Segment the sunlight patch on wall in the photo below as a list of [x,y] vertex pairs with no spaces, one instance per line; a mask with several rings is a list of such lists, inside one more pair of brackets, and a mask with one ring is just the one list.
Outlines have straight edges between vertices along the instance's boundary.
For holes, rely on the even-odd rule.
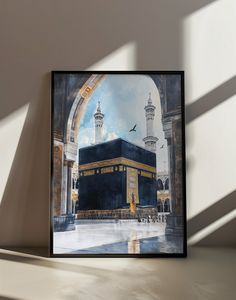
[[235,141],[236,131],[235,115],[236,109],[236,95],[224,102],[189,124],[186,129],[187,141],[187,162],[188,166],[187,187],[187,201],[188,219],[193,217],[231,192],[236,189],[236,184],[235,180],[236,176],[236,139]]
[[[209,99],[213,103],[209,110],[187,124],[186,129],[187,175],[187,214],[189,220],[230,193],[235,190],[236,186],[235,180],[236,176],[236,156],[236,141],[234,137],[236,133],[235,113],[236,109],[236,95],[226,99],[223,98],[221,105]],[[236,0],[226,0],[224,1],[215,1],[208,5],[189,15],[184,19],[182,31],[184,35],[183,49],[183,65],[185,72],[186,100],[186,104],[194,103],[197,110],[204,111],[204,103],[199,100],[199,107],[197,107],[199,99],[204,95],[207,103],[207,94],[234,77],[236,72],[236,41],[235,37],[236,19]],[[223,97],[229,93],[222,86],[220,93]]]
[[28,110],[29,104],[27,104],[22,107],[0,121],[0,139],[1,143],[0,150],[0,164],[1,168],[0,185],[0,204],[2,199],[7,182],[8,178],[18,145],[26,117]]
[[135,70],[136,68],[137,55],[136,44],[135,42],[129,42],[108,55],[104,58],[95,64],[89,67],[88,70],[96,71],[103,70],[101,71],[114,70]]
[[184,51],[183,55],[184,61],[184,68],[186,72],[186,98],[188,103],[193,102],[235,75],[236,71],[236,41],[235,37],[236,19],[236,0],[226,0],[224,1],[215,1],[209,5],[187,16],[183,22],[184,44]]

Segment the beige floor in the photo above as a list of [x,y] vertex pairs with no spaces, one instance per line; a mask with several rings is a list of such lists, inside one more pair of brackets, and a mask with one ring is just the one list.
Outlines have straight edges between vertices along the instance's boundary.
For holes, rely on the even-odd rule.
[[[190,248],[188,259],[148,259],[126,258],[87,258],[53,259],[6,250],[0,250],[0,299],[74,299],[88,300],[99,299],[120,299],[125,300],[133,299],[144,300],[159,299],[163,300],[172,299],[204,300],[213,299],[230,300],[236,299],[236,249]],[[24,251],[34,253],[42,253],[43,249],[24,249]]]

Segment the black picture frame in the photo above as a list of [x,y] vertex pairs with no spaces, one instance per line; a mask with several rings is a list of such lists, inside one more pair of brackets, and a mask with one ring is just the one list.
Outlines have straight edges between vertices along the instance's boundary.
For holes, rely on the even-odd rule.
[[[186,210],[186,165],[185,142],[185,106],[184,83],[184,71],[111,71],[69,71],[57,70],[51,72],[51,138],[50,157],[51,155],[50,164],[50,176],[51,174],[50,183],[50,256],[53,257],[126,257],[141,257],[145,258],[158,257],[178,257],[182,258],[187,257],[187,233]],[[57,113],[55,104],[56,90],[60,84],[55,77],[77,75],[83,77],[84,83],[92,74],[111,75],[109,74],[123,75],[141,75],[165,77],[171,75],[175,75],[180,77],[180,104],[180,108],[181,130],[181,145],[177,145],[181,148],[181,182],[182,208],[182,219],[181,223],[182,233],[182,249],[181,253],[169,253],[165,252],[157,253],[141,253],[137,254],[133,253],[132,254],[124,253],[100,253],[96,254],[90,253],[55,253],[53,250],[54,236],[53,238],[54,230],[54,202],[53,198],[55,179],[55,175],[54,156],[55,152],[54,147],[54,139],[56,134],[60,134],[56,131],[54,119]],[[168,118],[172,118],[168,114],[168,108],[165,117]],[[71,87],[66,86],[63,88],[67,89]],[[167,91],[163,91],[160,93],[164,93]],[[162,95],[162,97],[166,97],[166,95]],[[64,127],[62,131],[66,131]]]

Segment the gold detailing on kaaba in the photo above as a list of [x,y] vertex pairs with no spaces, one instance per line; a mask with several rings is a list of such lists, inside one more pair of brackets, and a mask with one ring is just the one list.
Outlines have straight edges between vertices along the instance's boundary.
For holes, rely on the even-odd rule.
[[145,177],[152,178],[152,173],[147,172],[145,171],[141,171],[141,176]]
[[136,210],[136,204],[140,203],[139,202],[139,198],[138,183],[138,173],[137,169],[127,167],[127,181],[126,179],[127,189],[126,202],[129,203],[130,203],[130,210],[133,214]]
[[101,168],[106,167],[112,167],[115,165],[120,165],[119,167],[119,171],[121,171],[126,170],[126,166],[129,167],[135,168],[140,170],[156,174],[156,168],[142,163],[138,162],[122,157],[118,157],[118,158],[111,159],[100,161],[85,164],[81,164],[79,167],[80,171],[84,171],[85,170]]
[[113,167],[105,167],[101,169],[101,173],[103,174],[106,173],[110,173],[114,171]]
[[77,211],[77,218],[80,219],[89,219],[87,218],[94,219],[98,219],[110,217],[113,219],[128,219],[133,218],[136,214],[136,219],[139,215],[140,218],[145,218],[148,216],[156,216],[158,212],[156,208],[144,208],[136,207],[136,212],[135,214],[130,212],[130,208],[115,209],[107,210],[96,209],[92,210],[81,210]]
[[95,170],[88,170],[83,172],[83,176],[90,176],[95,174]]

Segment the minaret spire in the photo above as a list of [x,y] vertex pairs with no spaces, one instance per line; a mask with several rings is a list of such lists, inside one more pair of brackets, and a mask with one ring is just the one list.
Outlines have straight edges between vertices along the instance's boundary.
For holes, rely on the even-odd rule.
[[104,114],[102,114],[101,110],[100,101],[98,101],[97,109],[94,115],[95,125],[95,144],[101,143],[102,141],[102,132],[103,122]]
[[144,107],[146,119],[146,129],[147,135],[143,140],[145,144],[145,148],[150,151],[155,152],[156,150],[156,143],[158,140],[158,138],[154,136],[153,124],[154,120],[155,112],[156,107],[152,104],[151,93],[149,93],[148,104]]
[[152,104],[151,93],[152,92],[149,92],[149,95],[148,104],[152,105],[150,104]]
[[100,101],[98,101],[97,112],[101,112]]

